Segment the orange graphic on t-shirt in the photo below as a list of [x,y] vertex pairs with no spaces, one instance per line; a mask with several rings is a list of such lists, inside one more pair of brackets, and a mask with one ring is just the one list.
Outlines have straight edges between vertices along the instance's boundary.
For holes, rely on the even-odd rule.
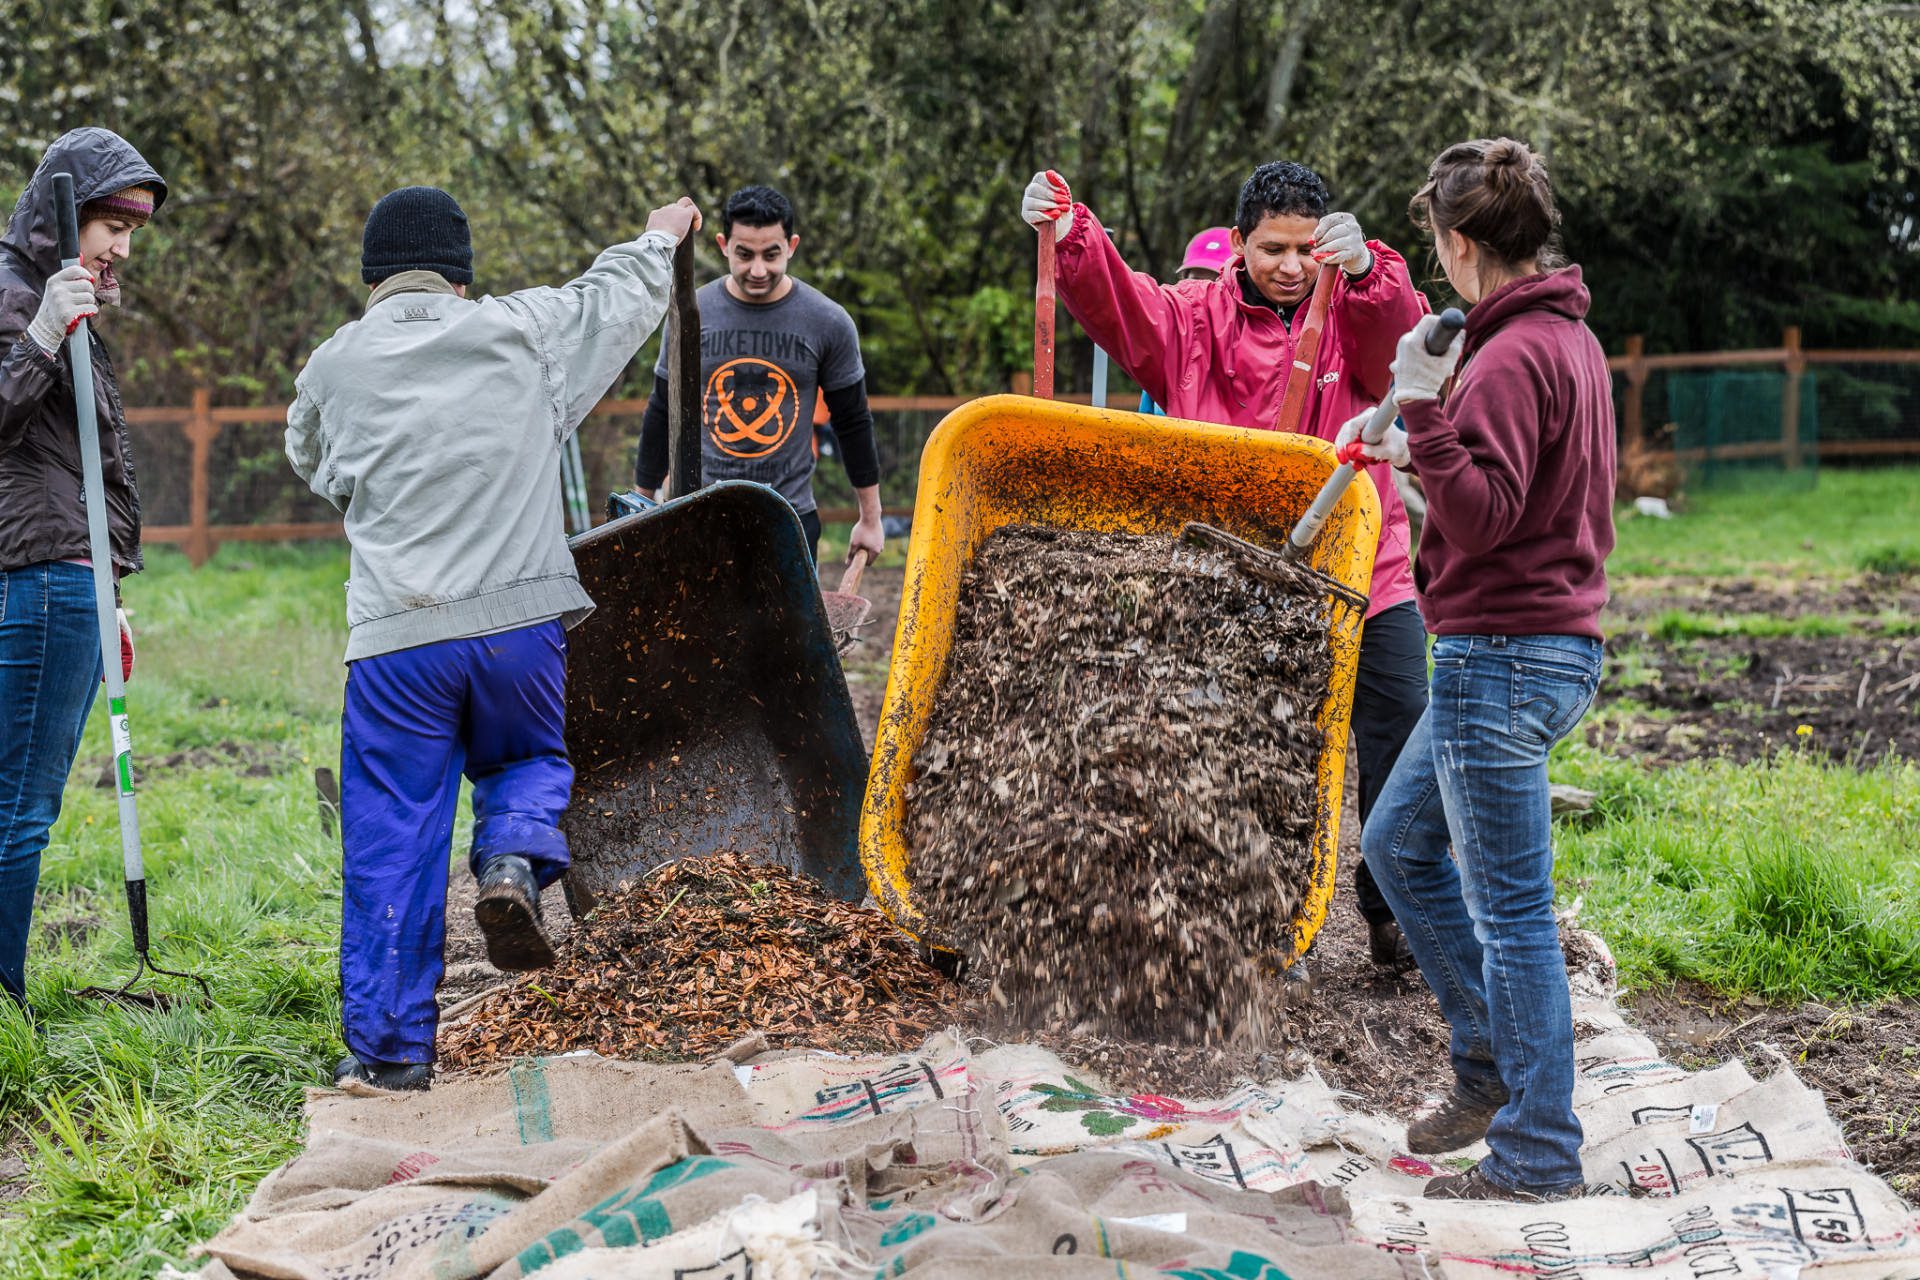
[[711,374],[706,388],[707,426],[715,446],[728,455],[748,460],[764,457],[779,449],[789,438],[800,420],[797,391],[790,376],[780,367],[758,358],[742,357],[723,364]]

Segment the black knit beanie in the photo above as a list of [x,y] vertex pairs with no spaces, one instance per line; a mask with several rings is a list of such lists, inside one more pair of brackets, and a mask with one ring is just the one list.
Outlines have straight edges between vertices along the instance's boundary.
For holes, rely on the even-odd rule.
[[362,276],[365,283],[374,284],[407,270],[435,271],[454,284],[470,284],[473,278],[471,244],[467,217],[451,195],[435,187],[409,186],[388,193],[375,206],[367,219],[363,235]]

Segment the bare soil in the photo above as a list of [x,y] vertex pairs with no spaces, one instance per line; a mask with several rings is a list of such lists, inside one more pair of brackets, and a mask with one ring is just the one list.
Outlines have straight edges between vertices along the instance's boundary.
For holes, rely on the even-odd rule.
[[1789,619],[1814,616],[1867,617],[1883,614],[1920,616],[1920,579],[1869,575],[1849,578],[1716,578],[1640,577],[1618,581],[1606,610],[1611,620],[1641,621],[1672,611],[1706,614],[1760,614]]
[[[1864,764],[1889,753],[1920,759],[1920,636],[1855,633],[1837,636],[1711,637],[1674,642],[1650,638],[1644,633],[1622,632],[1608,640],[1610,679],[1603,680],[1601,706],[1625,704],[1622,714],[1595,719],[1585,731],[1596,747],[1658,764],[1719,755],[1740,763],[1769,759],[1784,745]],[[1628,685],[1618,675],[1631,668],[1642,679]],[[1636,714],[1643,707],[1656,714]]]

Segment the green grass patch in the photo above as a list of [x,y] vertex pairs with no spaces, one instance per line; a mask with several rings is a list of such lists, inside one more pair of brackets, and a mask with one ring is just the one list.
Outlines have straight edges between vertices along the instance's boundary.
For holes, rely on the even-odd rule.
[[1640,517],[1623,507],[1616,514],[1618,543],[1608,565],[1610,575],[1743,576],[1767,573],[1852,573],[1864,569],[1862,548],[1873,548],[1868,556],[1888,562],[1920,561],[1920,467],[1852,471],[1822,470],[1814,488],[1803,491],[1701,493],[1689,497],[1673,520]]
[[1755,994],[1778,999],[1871,999],[1894,995],[1920,998],[1920,765],[1892,760],[1864,771],[1787,749],[1766,766],[1704,761],[1653,772],[1570,742],[1556,754],[1555,778],[1597,791],[1597,822],[1557,829],[1557,871],[1563,899],[1582,898],[1581,922],[1606,937],[1627,979],[1645,982],[1689,977],[1729,995]]
[[1767,614],[1703,614],[1680,610],[1667,610],[1645,627],[1650,638],[1672,643],[1701,638],[1739,637],[1760,638],[1791,636],[1829,637],[1851,634],[1857,627],[1846,619],[1817,615],[1783,617]]
[[1908,546],[1885,546],[1873,549],[1862,554],[1857,561],[1858,566],[1863,572],[1888,577],[1900,577],[1920,574],[1920,547]]
[[[302,1087],[323,1082],[338,1049],[339,852],[318,825],[310,765],[338,762],[345,547],[320,548],[229,548],[197,574],[171,551],[149,550],[150,571],[125,584],[141,655],[129,696],[156,958],[169,967],[200,972],[212,981],[217,1004],[148,1012],[75,998],[79,986],[118,983],[132,972],[114,792],[92,785],[109,752],[102,709],[97,706],[43,864],[28,987],[41,1022],[37,1034],[11,1006],[0,1012],[0,1146],[26,1158],[33,1182],[25,1198],[7,1205],[0,1276],[148,1276],[224,1225],[260,1177],[298,1150]],[[237,748],[272,754],[274,776],[254,779],[222,767],[153,772],[147,764],[176,750]]]

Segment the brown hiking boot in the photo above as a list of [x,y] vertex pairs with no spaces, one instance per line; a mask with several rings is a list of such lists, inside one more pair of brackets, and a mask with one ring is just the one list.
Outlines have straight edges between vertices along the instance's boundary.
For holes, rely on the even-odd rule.
[[1585,1191],[1584,1185],[1577,1183],[1569,1187],[1541,1192],[1532,1192],[1506,1188],[1489,1178],[1477,1165],[1463,1173],[1434,1178],[1427,1183],[1423,1192],[1424,1198],[1529,1203],[1541,1203],[1579,1198]]
[[538,889],[529,860],[512,854],[491,858],[480,871],[478,896],[473,913],[482,932],[491,965],[503,972],[533,971],[553,965],[556,953],[542,933]]
[[1369,956],[1375,966],[1393,972],[1403,972],[1414,967],[1415,960],[1407,944],[1402,930],[1396,921],[1388,920],[1379,922],[1368,921]]
[[1505,1096],[1496,1102],[1484,1103],[1464,1097],[1457,1087],[1438,1109],[1410,1124],[1407,1131],[1407,1148],[1410,1153],[1423,1155],[1440,1154],[1462,1149],[1484,1139],[1494,1117],[1505,1104]]

